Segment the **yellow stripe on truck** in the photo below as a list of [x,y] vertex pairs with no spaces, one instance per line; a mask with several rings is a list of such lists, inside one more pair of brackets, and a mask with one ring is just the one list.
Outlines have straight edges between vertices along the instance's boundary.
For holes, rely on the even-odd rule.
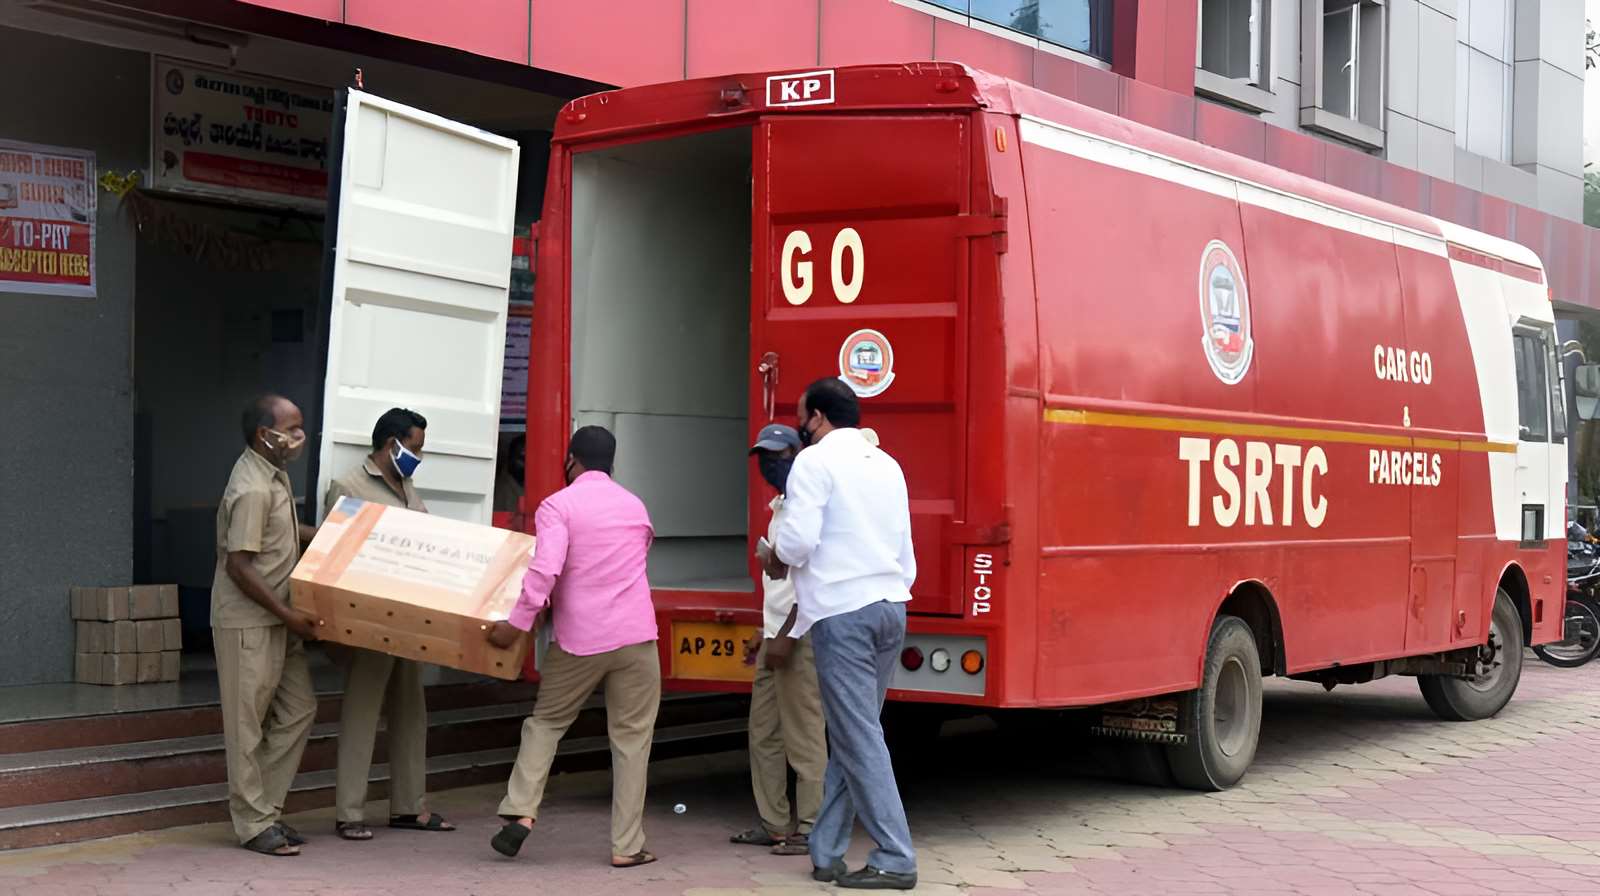
[[1381,434],[1345,430],[1263,424],[1058,408],[1048,408],[1043,412],[1046,423],[1107,428],[1136,429],[1227,436],[1340,443],[1401,448],[1422,448],[1500,453],[1515,453],[1517,445],[1485,440],[1456,440]]

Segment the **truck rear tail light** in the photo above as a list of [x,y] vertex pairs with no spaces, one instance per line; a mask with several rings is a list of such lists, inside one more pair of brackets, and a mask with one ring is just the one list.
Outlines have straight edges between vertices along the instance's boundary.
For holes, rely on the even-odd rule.
[[929,665],[932,671],[936,673],[944,673],[951,667],[951,657],[947,649],[941,648],[935,648],[929,655]]
[[920,649],[914,646],[903,649],[900,658],[903,667],[909,671],[918,671],[922,666],[924,661],[924,657]]
[[964,671],[969,674],[976,674],[982,670],[984,666],[984,659],[982,653],[976,650],[969,650],[964,652],[961,658],[961,666]]

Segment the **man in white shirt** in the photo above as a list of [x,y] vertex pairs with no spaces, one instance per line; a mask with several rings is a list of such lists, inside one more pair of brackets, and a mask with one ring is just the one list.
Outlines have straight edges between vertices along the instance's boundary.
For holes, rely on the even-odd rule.
[[[746,664],[755,664],[748,729],[752,785],[761,825],[730,837],[733,843],[771,847],[776,855],[807,855],[810,833],[821,805],[827,754],[823,716],[810,636],[798,639],[790,656],[769,664],[767,648],[786,625],[796,600],[792,580],[762,575],[764,632],[747,646]],[[801,447],[797,430],[784,424],[771,424],[763,428],[749,454],[756,458],[762,478],[778,492],[770,505],[772,513],[766,538],[757,553],[764,564],[769,560],[771,542],[784,515],[784,490],[793,460]],[[788,768],[793,766],[796,776],[795,817],[792,825],[787,788]]]
[[[797,456],[787,481],[783,519],[777,528],[770,574],[793,576],[798,598],[791,622],[767,648],[768,661],[794,650],[795,639],[811,633],[830,749],[822,805],[810,841],[814,879],[858,889],[912,889],[916,883],[916,858],[880,721],[882,706],[905,635],[906,609],[915,575],[907,487],[900,465],[861,434],[859,399],[839,378],[812,383],[799,403],[799,435],[808,446]],[[876,845],[863,869],[849,873],[843,860],[857,816]]]

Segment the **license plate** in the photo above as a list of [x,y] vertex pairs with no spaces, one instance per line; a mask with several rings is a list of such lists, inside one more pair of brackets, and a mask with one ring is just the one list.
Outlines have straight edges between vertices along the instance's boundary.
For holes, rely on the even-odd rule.
[[748,682],[753,680],[755,667],[743,664],[745,640],[759,636],[760,631],[757,626],[722,623],[701,623],[673,622],[672,627],[672,676],[678,678],[725,681]]

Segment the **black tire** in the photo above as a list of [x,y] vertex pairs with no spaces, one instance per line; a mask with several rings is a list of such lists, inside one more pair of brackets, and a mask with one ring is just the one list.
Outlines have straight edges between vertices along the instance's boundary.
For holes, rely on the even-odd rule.
[[1471,680],[1452,676],[1432,675],[1419,676],[1419,687],[1429,707],[1441,718],[1448,721],[1473,721],[1493,717],[1508,703],[1516,689],[1522,668],[1524,639],[1522,621],[1509,595],[1499,589],[1492,612],[1489,642],[1479,650],[1479,676]]
[[1213,625],[1207,649],[1201,688],[1184,696],[1182,718],[1189,720],[1188,743],[1166,747],[1166,756],[1176,783],[1185,788],[1204,791],[1221,791],[1240,781],[1253,760],[1259,740],[1262,711],[1262,685],[1260,653],[1251,629],[1241,618],[1219,615]]
[[1564,619],[1565,623],[1563,640],[1533,647],[1534,653],[1545,662],[1561,668],[1575,668],[1585,665],[1600,654],[1600,613],[1586,601],[1569,598],[1565,604]]

